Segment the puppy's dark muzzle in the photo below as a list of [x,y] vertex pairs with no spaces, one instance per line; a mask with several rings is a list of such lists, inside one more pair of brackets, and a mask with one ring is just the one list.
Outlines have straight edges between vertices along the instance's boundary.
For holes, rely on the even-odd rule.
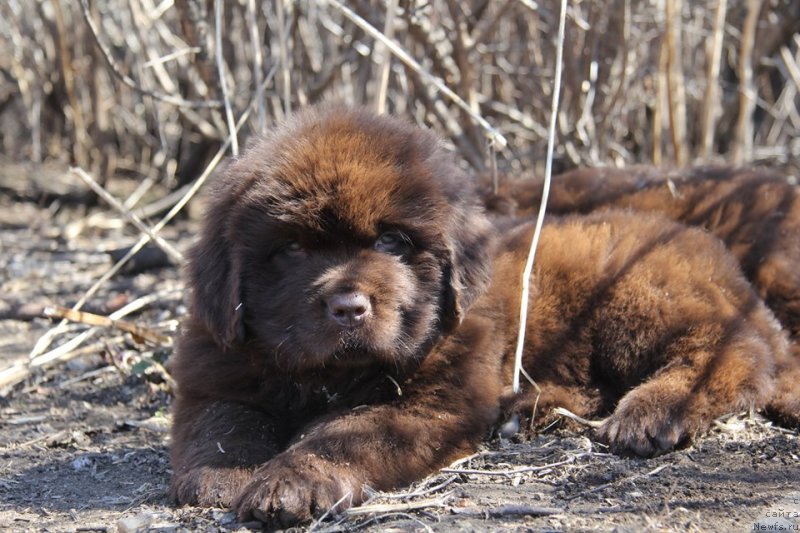
[[351,329],[359,327],[365,322],[372,312],[372,307],[369,298],[364,293],[352,291],[354,292],[338,293],[328,297],[325,301],[329,318],[338,325],[343,328]]

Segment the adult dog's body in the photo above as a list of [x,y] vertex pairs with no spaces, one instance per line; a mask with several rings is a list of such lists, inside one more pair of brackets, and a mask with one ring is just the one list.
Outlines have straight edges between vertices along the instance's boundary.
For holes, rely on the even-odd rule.
[[[497,240],[466,180],[429,133],[394,119],[336,107],[306,111],[257,143],[227,169],[216,185],[201,238],[190,256],[191,309],[172,368],[178,384],[172,443],[173,493],[179,502],[235,506],[242,518],[254,516],[274,526],[305,521],[335,505],[354,505],[363,499],[365,485],[381,491],[407,484],[474,450],[504,413],[530,414],[535,394],[530,388],[515,396],[509,390],[521,271],[532,228],[522,223]],[[716,416],[752,405],[766,407],[796,425],[800,399],[790,388],[776,397],[781,370],[798,371],[787,353],[787,341],[776,320],[754,292],[720,242],[704,233],[654,216],[611,212],[582,218],[569,218],[547,225],[534,277],[524,366],[543,390],[539,406],[563,405],[584,416],[611,414],[597,435],[618,451],[648,455],[666,451],[707,427]]]

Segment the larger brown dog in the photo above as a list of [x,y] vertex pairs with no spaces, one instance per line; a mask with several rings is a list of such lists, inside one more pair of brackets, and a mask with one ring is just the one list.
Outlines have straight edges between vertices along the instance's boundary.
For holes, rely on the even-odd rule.
[[[179,502],[235,506],[241,518],[256,517],[273,526],[299,523],[336,505],[345,506],[363,501],[365,487],[383,490],[405,485],[474,450],[498,420],[502,408],[527,410],[534,403],[532,390],[513,397],[509,390],[521,271],[532,228],[522,224],[497,241],[466,180],[429,133],[402,122],[353,110],[329,108],[306,111],[257,143],[229,167],[216,185],[206,222],[190,260],[191,308],[172,368],[179,385],[174,415],[172,492]],[[752,405],[766,406],[796,425],[800,399],[795,393],[774,397],[780,369],[798,370],[788,358],[786,336],[716,238],[661,218],[614,212],[583,218],[568,218],[546,227],[534,277],[524,366],[544,390],[539,405],[563,405],[585,416],[611,413],[597,435],[617,450],[647,455],[666,451],[707,427],[716,416]]]

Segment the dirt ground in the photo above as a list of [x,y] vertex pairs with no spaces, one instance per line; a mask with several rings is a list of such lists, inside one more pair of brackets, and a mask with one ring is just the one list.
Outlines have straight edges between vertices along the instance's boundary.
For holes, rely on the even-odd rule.
[[[494,440],[478,454],[402,492],[377,496],[368,505],[312,525],[313,530],[418,531],[800,531],[800,436],[742,413],[726,419],[688,448],[649,460],[611,456],[591,440],[591,432],[573,427],[553,427],[530,441]],[[114,328],[99,329],[68,357],[40,367],[20,383],[0,391],[0,531],[244,531],[255,524],[238,524],[232,514],[223,510],[172,506],[166,495],[170,470],[167,451],[170,384],[162,366],[171,349],[141,344]],[[35,342],[57,322],[41,317],[43,305],[70,306],[112,265],[106,250],[133,244],[139,235],[106,211],[94,214],[56,202],[47,208],[0,193],[0,371],[28,355]],[[104,315],[146,295],[157,295],[150,304],[127,318],[133,322],[172,335],[183,310],[179,269],[169,266],[132,275],[117,275],[102,287],[85,309]],[[167,240],[183,250],[191,240],[192,222],[182,221],[164,230]],[[67,331],[55,337],[53,347],[88,329],[84,325],[70,324]]]

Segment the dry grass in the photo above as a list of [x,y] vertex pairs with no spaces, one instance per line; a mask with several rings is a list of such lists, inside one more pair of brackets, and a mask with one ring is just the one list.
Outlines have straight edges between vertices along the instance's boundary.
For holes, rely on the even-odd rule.
[[[415,71],[359,26],[334,2],[303,0],[223,2],[134,0],[26,2],[11,0],[0,5],[0,46],[11,53],[0,54],[0,139],[5,153],[36,161],[54,158],[82,167],[103,182],[120,175],[147,177],[170,186],[186,184],[199,174],[212,152],[228,138],[234,121],[255,100],[256,108],[239,136],[264,129],[291,110],[323,99],[339,99],[409,116],[442,132],[472,167],[482,170],[489,165],[490,148],[480,116],[510,142],[498,155],[502,169],[542,171],[555,61],[554,46],[559,7],[556,0],[505,0],[355,1],[346,5],[421,66]],[[771,164],[796,173],[800,167],[800,116],[798,112],[800,4],[792,0],[713,2],[694,0],[571,0],[567,23],[564,92],[558,123],[557,169],[582,164],[649,162],[681,164],[710,159]],[[466,109],[444,96],[438,82],[460,96]],[[277,75],[261,88],[271,71]]]

